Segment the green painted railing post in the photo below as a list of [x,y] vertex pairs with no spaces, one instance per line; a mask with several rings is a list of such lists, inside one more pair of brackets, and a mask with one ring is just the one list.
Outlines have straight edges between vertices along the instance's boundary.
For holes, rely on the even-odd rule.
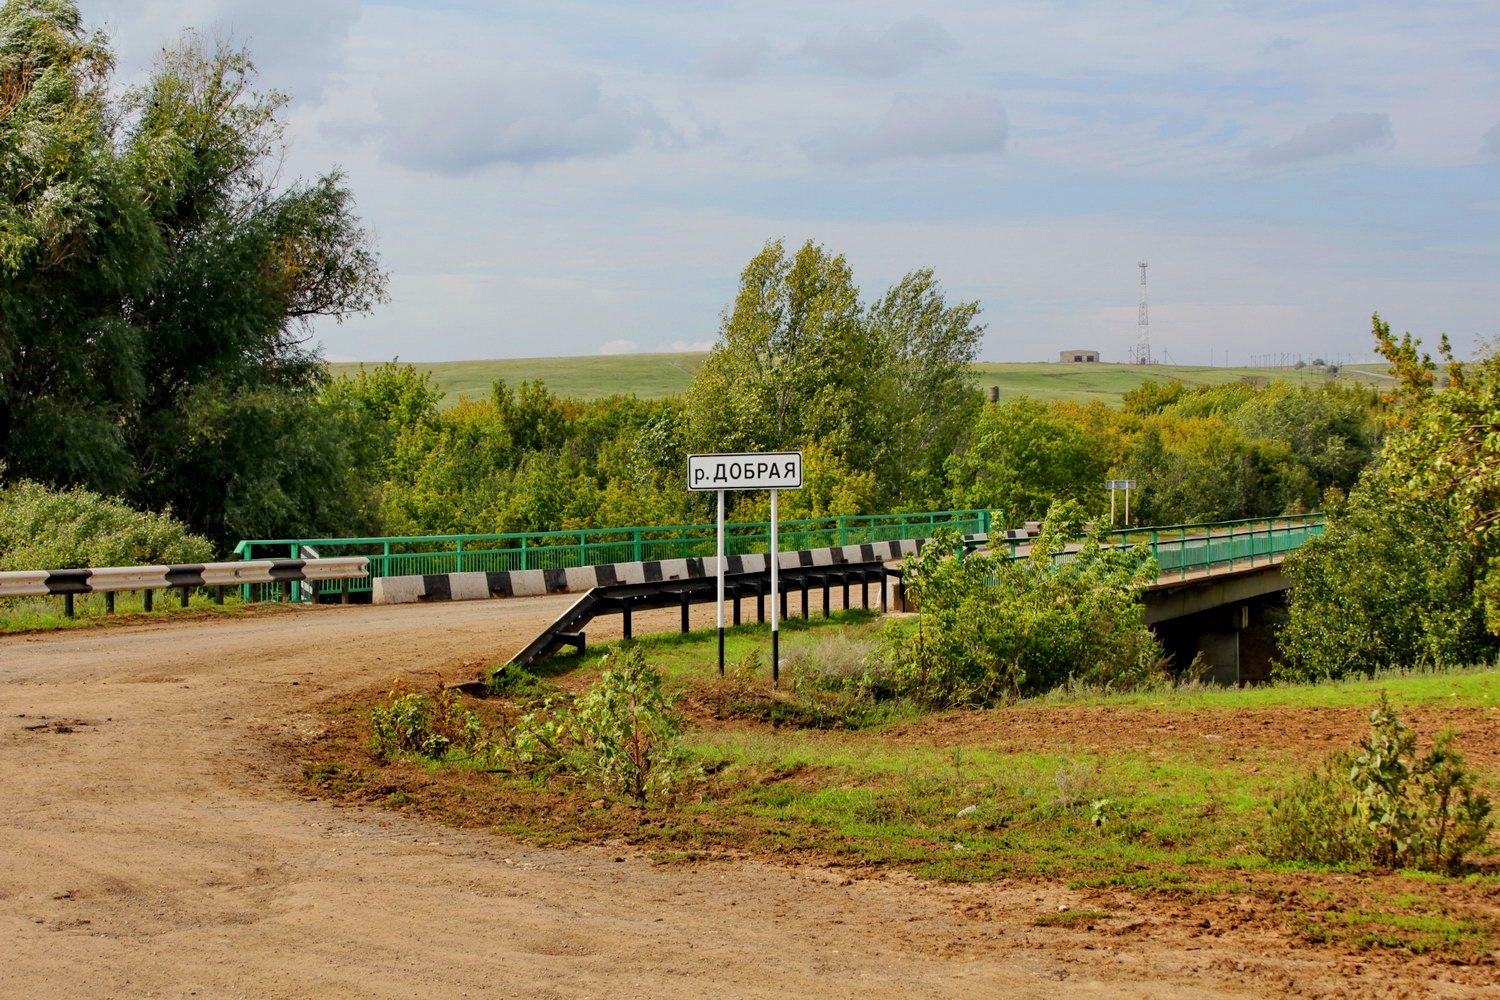
[[586,536],[584,532],[580,532],[578,545],[579,551],[579,567],[587,565]]
[[633,561],[639,562],[643,561],[643,544],[642,533],[640,529],[636,529],[633,533]]
[[845,517],[840,517],[836,519],[838,535],[838,546],[842,547],[847,544],[846,539]]
[[462,538],[458,538],[456,544],[455,572],[463,572],[464,562],[463,558],[464,550],[463,546],[464,542]]
[[521,539],[520,551],[521,561],[521,570],[525,571],[528,567],[527,562],[527,539],[523,536]]

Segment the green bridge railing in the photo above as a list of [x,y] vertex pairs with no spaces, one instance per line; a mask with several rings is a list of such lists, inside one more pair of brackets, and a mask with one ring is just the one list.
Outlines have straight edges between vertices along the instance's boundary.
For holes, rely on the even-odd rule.
[[[350,593],[369,592],[375,577],[479,571],[504,571],[573,567],[637,561],[713,556],[717,538],[714,524],[477,535],[444,535],[356,538],[319,538],[240,541],[233,553],[244,559],[289,558],[361,554],[370,557],[370,578],[349,582]],[[924,537],[945,526],[966,534],[988,533],[1000,513],[978,509],[890,515],[869,515],[780,522],[778,546],[787,551]],[[726,552],[732,555],[769,552],[769,522],[727,524]],[[243,586],[242,597],[246,600],[283,600],[283,590],[270,584]],[[292,589],[293,601],[311,600],[313,583]],[[321,581],[318,593],[339,593],[342,581]]]
[[[1125,547],[1146,543],[1156,559],[1162,576],[1176,575],[1183,580],[1196,571],[1210,571],[1215,567],[1247,562],[1252,567],[1261,561],[1270,562],[1276,557],[1298,548],[1309,538],[1322,532],[1325,526],[1324,514],[1319,513],[1115,530],[1102,533],[1106,544]],[[1006,541],[1012,559],[1028,557],[1018,549],[1030,544],[1023,541]],[[1064,562],[1071,553],[1062,553],[1057,558]],[[992,541],[992,547],[999,548],[1001,543]]]

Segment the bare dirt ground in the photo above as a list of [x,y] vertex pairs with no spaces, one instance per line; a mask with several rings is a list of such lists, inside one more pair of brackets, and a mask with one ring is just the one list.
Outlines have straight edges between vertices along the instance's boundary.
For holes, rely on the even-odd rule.
[[[513,651],[572,598],[377,608],[331,608],[272,616],[0,638],[0,957],[0,997],[488,998],[677,997],[1214,998],[1281,996],[1486,996],[1491,988],[1452,983],[1440,962],[1370,969],[1355,954],[1299,947],[1282,938],[1226,941],[1199,927],[1150,938],[1133,932],[1170,914],[1131,921],[1109,935],[1032,924],[1037,915],[1087,901],[1053,885],[931,886],[897,875],[853,880],[837,869],[729,861],[686,867],[662,866],[618,848],[541,849],[303,796],[296,761],[277,749],[323,728],[316,706],[400,674],[415,679],[432,670],[457,680]],[[637,632],[672,627],[676,610],[638,615]],[[608,623],[599,622],[589,637],[610,638]]]

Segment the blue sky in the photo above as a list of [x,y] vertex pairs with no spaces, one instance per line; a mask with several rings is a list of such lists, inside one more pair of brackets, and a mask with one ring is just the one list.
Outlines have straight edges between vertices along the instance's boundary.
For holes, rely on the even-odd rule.
[[391,274],[391,302],[371,315],[315,329],[331,359],[429,361],[700,348],[712,341],[742,265],[769,239],[816,240],[847,256],[869,298],[913,268],[932,267],[954,298],[980,299],[988,325],[985,360],[1048,360],[1062,347],[1091,346],[1120,361],[1134,341],[1139,260],[1149,261],[1153,346],[1179,364],[1273,353],[1367,357],[1371,311],[1433,343],[1445,331],[1464,352],[1500,333],[1500,3],[1484,2],[930,2],[793,3],[777,0],[363,2],[359,0],[83,0],[84,15],[113,34],[124,75],[139,75],[184,25],[231,36],[253,50],[264,85],[290,94],[288,174],[343,167]]

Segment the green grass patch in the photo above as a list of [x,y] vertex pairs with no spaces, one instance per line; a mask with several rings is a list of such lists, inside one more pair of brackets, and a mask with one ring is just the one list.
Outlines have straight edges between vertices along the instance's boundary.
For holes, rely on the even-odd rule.
[[1039,915],[1032,920],[1033,926],[1073,928],[1089,926],[1110,918],[1111,914],[1104,911],[1087,909],[1071,910]]
[[[441,406],[455,407],[461,398],[488,399],[494,380],[503,378],[512,388],[524,380],[542,380],[557,396],[588,400],[621,394],[650,399],[685,393],[707,354],[690,352],[413,363],[418,370],[430,372],[435,384],[445,394]],[[1192,386],[1213,385],[1258,378],[1315,386],[1335,380],[1391,386],[1390,380],[1377,378],[1359,368],[1378,370],[1381,366],[1349,366],[1337,377],[1311,369],[1242,367],[1227,368],[1183,365],[1084,364],[979,362],[972,367],[976,386],[999,385],[1003,398],[1024,395],[1041,400],[1098,401],[1119,406],[1124,394],[1145,381],[1176,382]],[[329,363],[329,372],[335,376],[357,372],[359,363]]]
[[1373,678],[1349,679],[1306,684],[1277,684],[1240,688],[1188,685],[1127,693],[1069,692],[1061,689],[1031,700],[1031,704],[1066,704],[1082,706],[1155,708],[1170,711],[1195,711],[1205,709],[1267,709],[1289,707],[1371,707],[1384,689],[1396,707],[1438,704],[1473,707],[1500,707],[1500,670],[1491,665],[1478,665],[1468,669],[1438,672],[1399,671],[1382,673]]
[[247,606],[235,595],[226,595],[224,605],[217,604],[209,593],[192,593],[188,608],[181,607],[177,591],[155,591],[153,611],[146,613],[140,592],[133,591],[116,593],[115,614],[106,614],[105,594],[100,593],[75,595],[75,616],[65,616],[63,596],[55,595],[0,600],[0,634],[100,627],[148,616],[168,620],[175,617],[232,616],[243,614]]

